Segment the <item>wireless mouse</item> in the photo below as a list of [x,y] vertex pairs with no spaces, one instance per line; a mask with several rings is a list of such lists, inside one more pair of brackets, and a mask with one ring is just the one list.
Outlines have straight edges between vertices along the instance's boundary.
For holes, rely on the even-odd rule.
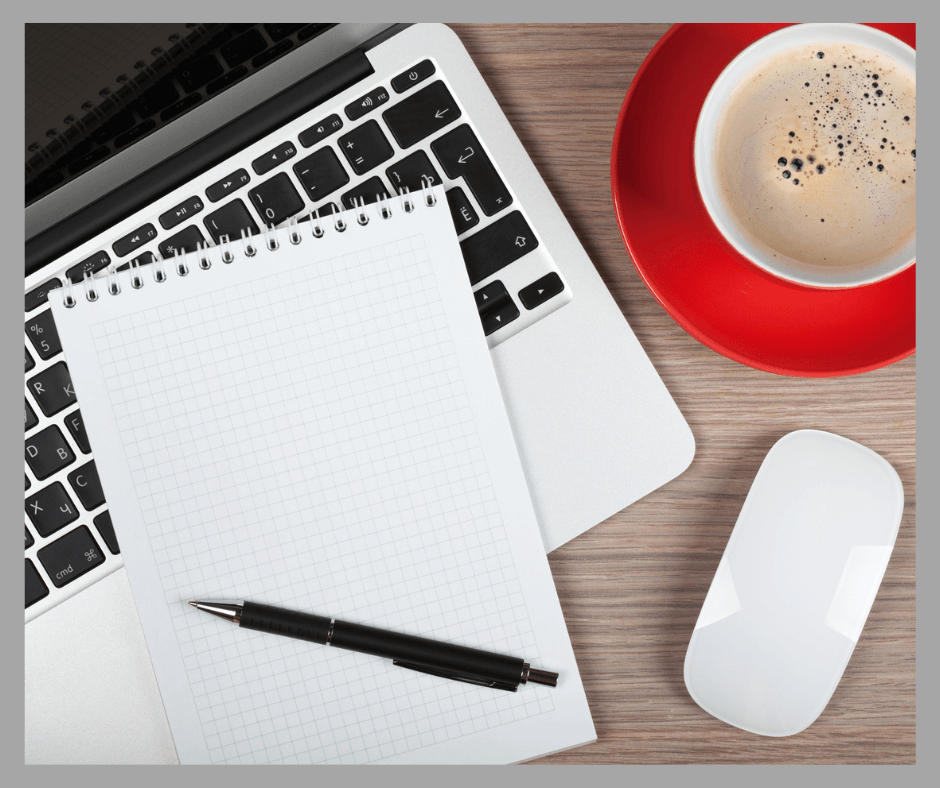
[[867,618],[891,554],[901,520],[904,497],[901,480],[889,463],[873,451],[846,438],[820,431],[803,429],[784,436],[771,448],[756,475],[711,584],[687,650],[684,669],[685,684],[694,701],[708,713],[736,727],[765,736],[789,736],[804,730],[820,716],[839,682]]

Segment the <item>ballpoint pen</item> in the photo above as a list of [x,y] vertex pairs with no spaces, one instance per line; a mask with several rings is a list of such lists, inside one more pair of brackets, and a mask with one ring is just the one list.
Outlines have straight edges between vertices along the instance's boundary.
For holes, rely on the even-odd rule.
[[241,604],[190,601],[190,605],[248,629],[267,632],[390,659],[397,666],[453,680],[515,692],[520,684],[531,682],[556,687],[558,674],[534,668],[522,659],[338,620],[329,617],[291,611],[246,601]]

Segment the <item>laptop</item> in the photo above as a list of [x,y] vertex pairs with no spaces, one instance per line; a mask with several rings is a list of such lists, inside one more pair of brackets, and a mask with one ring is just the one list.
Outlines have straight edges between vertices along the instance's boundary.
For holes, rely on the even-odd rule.
[[[25,299],[26,757],[28,763],[174,763],[176,753],[119,552],[121,523],[111,521],[81,414],[48,305],[66,276],[81,296],[86,275],[106,280],[108,271],[152,261],[288,223],[299,223],[432,184],[443,184],[530,491],[546,551],[553,550],[677,476],[691,463],[695,443],[689,428],[456,34],[444,25],[197,25],[176,36],[118,90],[69,125],[69,129],[29,152]],[[81,561],[89,548],[105,560]]]

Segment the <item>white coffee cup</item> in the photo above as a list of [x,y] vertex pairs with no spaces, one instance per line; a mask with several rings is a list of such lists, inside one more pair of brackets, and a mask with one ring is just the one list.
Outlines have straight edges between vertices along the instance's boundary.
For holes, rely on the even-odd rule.
[[727,241],[743,256],[766,271],[792,282],[822,288],[848,288],[879,281],[895,274],[914,263],[916,254],[916,237],[904,248],[887,258],[860,270],[841,270],[837,268],[818,270],[796,265],[797,261],[771,257],[751,243],[737,227],[723,206],[714,174],[714,143],[721,110],[741,80],[759,63],[785,50],[804,45],[836,41],[867,47],[882,53],[916,74],[916,54],[914,49],[891,35],[865,25],[845,23],[815,23],[789,26],[765,36],[740,53],[724,70],[713,85],[705,100],[697,123],[694,145],[694,165],[698,187],[709,215]]

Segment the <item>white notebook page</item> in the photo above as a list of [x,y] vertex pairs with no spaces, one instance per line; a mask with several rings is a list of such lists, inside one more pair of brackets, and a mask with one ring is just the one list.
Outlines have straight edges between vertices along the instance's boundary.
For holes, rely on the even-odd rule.
[[[234,262],[225,265],[214,248],[211,270],[199,270],[191,254],[189,275],[157,284],[144,267],[145,287],[110,295],[99,280],[100,300],[89,304],[76,286],[77,306],[65,310],[57,292],[51,300],[180,759],[186,763],[514,762],[595,740],[593,725],[443,192],[435,207],[420,206],[359,226],[350,213],[344,234],[328,220],[321,240],[301,224],[302,242],[293,246],[281,230],[279,247],[246,259],[236,241]],[[255,601],[514,655],[561,676],[555,689],[529,683],[513,693],[454,682],[398,668],[387,660],[238,628],[187,605],[190,600]]]

